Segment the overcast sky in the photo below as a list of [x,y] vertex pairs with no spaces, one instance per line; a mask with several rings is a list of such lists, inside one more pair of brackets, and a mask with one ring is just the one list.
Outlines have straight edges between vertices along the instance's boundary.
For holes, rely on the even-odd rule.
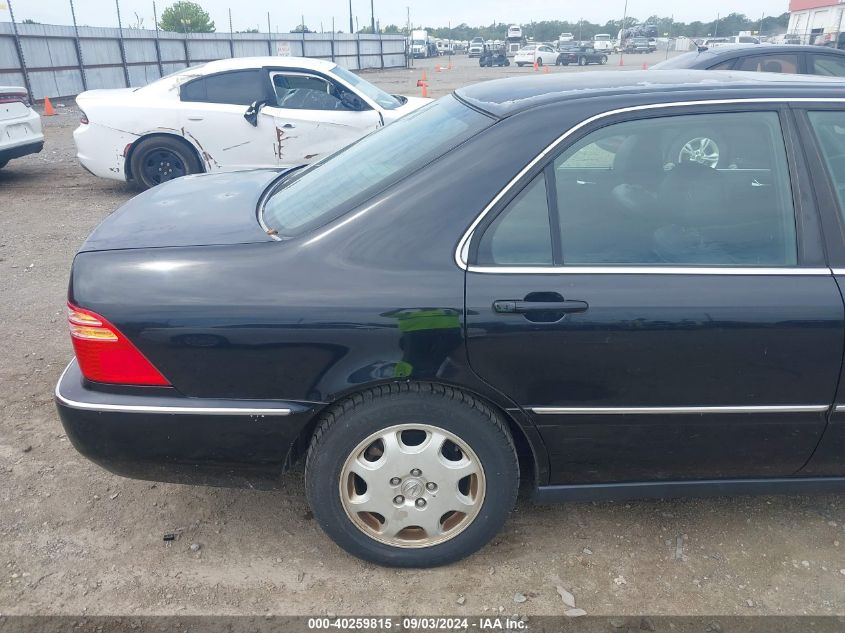
[[[576,20],[580,18],[599,23],[622,18],[624,0],[497,0],[375,0],[375,12],[382,25],[406,23],[406,7],[410,7],[411,19],[415,25],[444,26],[450,21],[454,25],[465,22],[471,25],[486,25],[494,22],[517,23],[554,19]],[[300,22],[299,14],[304,14],[306,25],[313,30],[330,29],[333,16],[338,29],[348,31],[349,0],[278,0],[198,0],[215,22],[218,31],[228,31],[228,8],[232,8],[234,30],[260,27],[265,32],[269,10],[273,30],[288,31]],[[667,2],[663,0],[628,0],[628,14],[642,20],[651,15],[673,15],[679,21],[713,21],[717,13],[726,14],[736,10],[756,18],[763,14],[778,15],[788,10],[788,0],[719,0]],[[42,23],[72,24],[68,0],[10,0],[17,21],[29,18]],[[74,0],[78,23],[93,26],[117,26],[115,0]],[[152,0],[119,0],[124,26],[135,21],[135,12],[143,19],[145,28],[153,27]],[[370,4],[369,0],[352,0],[353,12],[362,27],[369,22]],[[157,0],[156,4],[159,14],[173,0]],[[0,0],[0,20],[9,21],[8,11],[1,10],[5,0]]]

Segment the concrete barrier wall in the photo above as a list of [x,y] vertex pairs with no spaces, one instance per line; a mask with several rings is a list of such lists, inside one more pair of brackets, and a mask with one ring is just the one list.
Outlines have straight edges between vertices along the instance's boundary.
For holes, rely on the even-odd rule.
[[148,30],[89,27],[79,27],[78,32],[71,26],[32,24],[18,24],[17,43],[12,23],[0,22],[0,85],[27,86],[33,99],[73,96],[87,89],[138,87],[190,65],[222,58],[273,55],[301,56],[331,60],[352,70],[404,67],[406,63],[404,36],[399,35],[354,35],[338,33],[317,34],[201,33],[185,34]]

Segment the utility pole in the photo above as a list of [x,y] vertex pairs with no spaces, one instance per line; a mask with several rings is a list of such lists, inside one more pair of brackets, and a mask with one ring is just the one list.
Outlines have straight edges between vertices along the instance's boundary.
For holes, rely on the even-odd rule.
[[349,0],[349,30],[350,34],[354,33],[353,17],[352,10],[352,0]]
[[765,17],[765,13],[764,12],[761,16],[760,22],[758,28],[758,38],[763,36],[762,35],[763,27],[763,22]]
[[718,36],[718,29],[719,25],[720,15],[721,14],[717,13],[717,16],[714,29],[714,34],[713,36],[714,38]]
[[371,0],[371,24],[372,34],[376,34],[376,29],[374,13],[374,0]]
[[622,66],[624,65],[624,35],[626,27],[627,16],[627,12],[628,0],[625,0],[623,13],[623,17],[622,24],[619,36],[620,56],[620,60],[619,65]]

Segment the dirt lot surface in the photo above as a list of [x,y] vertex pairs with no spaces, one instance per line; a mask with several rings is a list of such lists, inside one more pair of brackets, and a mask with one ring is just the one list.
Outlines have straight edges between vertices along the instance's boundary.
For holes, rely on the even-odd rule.
[[[45,118],[47,145],[41,154],[14,161],[0,172],[0,318],[3,336],[0,386],[0,614],[482,614],[487,613],[560,614],[564,608],[556,587],[565,587],[588,614],[845,614],[845,499],[837,496],[743,498],[538,506],[524,497],[496,541],[468,560],[439,570],[407,571],[378,568],[345,555],[322,534],[305,503],[301,471],[290,473],[279,492],[214,489],[134,481],[114,476],[82,458],[67,441],[52,402],[55,382],[72,354],[64,314],[67,274],[75,251],[92,227],[134,193],[121,183],[93,178],[77,165],[71,135],[79,116],[68,99],[57,117]],[[475,61],[455,57],[455,70],[437,73],[431,59],[412,69],[367,74],[369,79],[391,91],[419,95],[414,83],[425,66],[434,96],[481,78],[531,73],[531,69],[479,69]],[[641,57],[626,57],[626,68],[639,67]],[[162,540],[168,531],[181,536],[169,545]],[[553,72],[582,72],[572,67]]]

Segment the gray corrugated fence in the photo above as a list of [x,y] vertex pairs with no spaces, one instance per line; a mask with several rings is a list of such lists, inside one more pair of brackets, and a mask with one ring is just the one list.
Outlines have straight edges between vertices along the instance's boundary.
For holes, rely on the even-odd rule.
[[11,22],[0,22],[0,85],[28,85],[34,99],[73,96],[87,89],[133,87],[142,86],[162,76],[191,65],[222,58],[286,54],[331,60],[351,70],[402,67],[406,64],[404,36],[399,35],[316,33],[299,34],[293,33],[198,33],[182,34],[162,31],[79,26],[77,34],[73,26],[18,24],[23,66],[20,59]]

